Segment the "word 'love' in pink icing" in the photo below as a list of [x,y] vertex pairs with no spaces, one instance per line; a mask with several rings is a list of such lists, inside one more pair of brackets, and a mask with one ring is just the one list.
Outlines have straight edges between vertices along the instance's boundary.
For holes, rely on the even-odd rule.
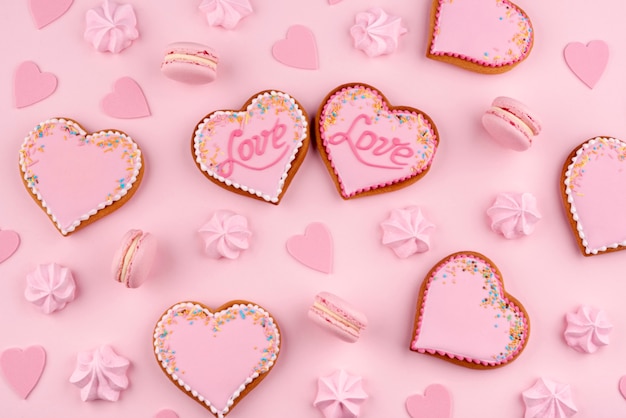
[[322,105],[316,124],[316,131],[318,148],[327,162],[327,166],[337,185],[340,193],[344,199],[408,185],[424,176],[430,167],[439,142],[435,125],[426,114],[414,108],[391,106],[381,93],[370,85],[348,84],[333,90]]
[[308,125],[306,113],[293,98],[283,92],[267,91],[253,97],[240,111],[217,111],[208,115],[197,125],[193,141],[194,157],[198,166],[205,175],[220,186],[277,204],[298,168],[308,148]]

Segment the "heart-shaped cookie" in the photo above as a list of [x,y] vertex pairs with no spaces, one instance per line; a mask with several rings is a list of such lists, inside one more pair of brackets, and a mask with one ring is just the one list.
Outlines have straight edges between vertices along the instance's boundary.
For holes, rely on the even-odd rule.
[[197,124],[192,137],[192,153],[198,167],[211,181],[228,190],[269,202],[278,204],[302,162],[309,145],[307,113],[296,100],[285,93],[274,91],[264,91],[250,98],[240,110],[220,110],[209,114]]
[[521,304],[504,290],[502,275],[493,262],[479,253],[465,251],[453,254],[443,259],[432,268],[423,281],[419,295],[413,334],[410,349],[422,353],[430,354],[466,367],[475,368],[493,368],[507,364],[518,357],[525,347],[529,337],[530,325],[527,313]]
[[255,304],[244,301],[232,301],[214,310],[195,302],[181,302],[171,307],[162,316],[155,327],[153,340],[156,358],[161,368],[175,385],[178,388],[208,409],[215,417],[222,418],[230,412],[234,406],[268,374],[274,365],[279,353],[281,337],[277,323],[267,311]]
[[460,0],[433,0],[430,17],[430,39],[427,52],[429,58],[453,64],[477,72],[494,74],[508,71],[528,57],[533,45],[534,33],[530,19],[522,9],[508,0],[486,0],[482,1]]
[[48,215],[60,232],[65,236],[114,211],[126,202],[135,193],[143,174],[142,155],[138,146],[130,137],[119,131],[108,130],[89,134],[76,122],[70,119],[54,118],[38,124],[26,137],[21,147],[19,163],[24,183],[33,198]]
[[365,84],[345,84],[331,91],[322,103],[315,121],[315,129],[317,146],[342,198],[346,199],[399,189],[413,183],[423,177],[429,170],[439,143],[439,139],[436,127],[430,117],[420,110],[404,106],[392,106],[379,90]]
[[569,221],[581,251],[586,256],[626,249],[626,169],[626,142],[610,137],[596,137],[583,143],[571,152],[564,164],[561,179],[561,188],[563,200]]

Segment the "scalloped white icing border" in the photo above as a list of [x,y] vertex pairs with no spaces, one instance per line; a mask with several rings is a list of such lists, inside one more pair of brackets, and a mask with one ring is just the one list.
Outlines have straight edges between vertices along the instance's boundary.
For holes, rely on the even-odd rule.
[[262,97],[279,96],[283,97],[294,105],[303,124],[302,129],[302,134],[298,142],[285,166],[283,173],[279,181],[279,186],[274,195],[272,196],[261,191],[250,188],[248,186],[234,182],[219,175],[206,166],[199,153],[198,138],[205,126],[214,116],[223,115],[230,115],[236,113],[244,112],[243,110],[231,111],[232,110],[222,111],[222,110],[214,112],[208,118],[204,118],[197,128],[194,134],[194,153],[196,157],[196,161],[200,166],[201,170],[220,182],[230,187],[241,190],[250,194],[261,198],[268,202],[277,203],[283,192],[283,187],[291,169],[291,163],[296,157],[308,135],[308,122],[304,116],[300,107],[291,96],[285,93],[272,90],[258,95],[252,100],[245,110],[247,113]]
[[267,370],[263,373],[268,373],[273,366],[280,350],[280,333],[276,324],[272,316],[264,309],[254,304],[235,304],[231,305],[226,308],[216,312],[211,312],[206,308],[198,304],[190,302],[183,302],[175,305],[169,309],[161,318],[157,324],[153,336],[153,344],[155,348],[155,353],[162,369],[181,387],[194,398],[206,405],[217,418],[223,418],[230,410],[235,401],[250,383],[251,383],[260,376],[258,372],[252,373],[230,397],[225,408],[220,412],[211,404],[210,400],[206,399],[195,390],[188,385],[177,375],[168,371],[168,365],[162,358],[159,350],[157,341],[160,334],[156,331],[163,326],[163,320],[167,317],[171,316],[172,312],[180,307],[190,306],[201,310],[214,318],[216,314],[223,312],[232,308],[245,307],[252,308],[262,312],[265,317],[271,320],[272,327],[276,336],[276,350],[272,359],[267,362]]
[[[76,219],[69,228],[65,229],[61,226],[51,208],[48,207],[47,203],[43,198],[35,185],[30,185],[26,176],[26,169],[22,152],[20,152],[20,167],[25,181],[30,192],[41,202],[41,206],[51,218],[54,224],[64,236],[74,231],[79,225],[101,210],[119,200],[128,193],[136,181],[142,166],[141,151],[136,143],[127,135],[118,131],[109,130],[107,131],[99,131],[88,135],[76,122],[60,118],[52,118],[38,124],[36,126],[55,123],[60,123],[65,124],[74,128],[85,138],[96,138],[105,134],[115,134],[126,139],[132,144],[133,148],[137,153],[138,158],[134,168],[133,175],[128,183],[127,187],[119,193],[114,195],[110,201],[101,202],[93,209]],[[28,133],[23,142],[20,151],[24,150],[24,147],[31,138],[35,130],[33,129]]]

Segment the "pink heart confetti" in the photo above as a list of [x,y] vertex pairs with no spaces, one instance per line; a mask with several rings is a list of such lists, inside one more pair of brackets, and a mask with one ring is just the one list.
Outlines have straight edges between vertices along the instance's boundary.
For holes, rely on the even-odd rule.
[[31,346],[23,350],[19,348],[13,348],[3,351],[0,355],[0,370],[6,380],[13,389],[21,398],[26,399],[30,393],[37,384],[43,372],[46,359],[46,353],[43,347],[39,346]]
[[609,57],[609,52],[608,45],[603,40],[594,40],[585,45],[578,42],[569,43],[564,50],[564,57],[567,64],[574,74],[590,88],[593,89],[603,74],[607,66]]
[[173,411],[169,409],[165,409],[160,411],[155,415],[155,418],[179,418],[179,416]]
[[278,41],[273,45],[272,52],[274,58],[283,64],[294,68],[315,70],[319,68],[317,45],[313,32],[307,27],[300,25],[294,25],[288,28],[286,38]]
[[104,113],[112,117],[124,119],[139,118],[152,115],[151,114],[146,98],[140,86],[136,81],[129,77],[122,77],[115,82],[111,93],[104,97],[101,103]]
[[41,72],[37,64],[31,61],[25,61],[20,64],[15,72],[14,81],[14,100],[16,108],[21,108],[26,107],[43,100],[50,96],[56,90],[57,84],[57,77],[51,73],[45,72]]
[[310,224],[306,227],[304,235],[297,235],[289,238],[287,242],[287,250],[291,256],[304,265],[312,269],[328,274],[332,272],[333,256],[333,247],[332,236],[329,230],[325,224],[316,222]]
[[450,393],[445,386],[438,384],[433,384],[426,388],[423,395],[416,394],[409,397],[406,401],[406,408],[411,418],[451,418],[452,414],[452,401]]
[[73,3],[73,0],[28,0],[29,9],[34,22],[37,29],[41,29],[64,15]]
[[18,233],[14,231],[8,230],[0,230],[0,263],[2,263],[13,255],[19,246],[20,242],[20,238]]

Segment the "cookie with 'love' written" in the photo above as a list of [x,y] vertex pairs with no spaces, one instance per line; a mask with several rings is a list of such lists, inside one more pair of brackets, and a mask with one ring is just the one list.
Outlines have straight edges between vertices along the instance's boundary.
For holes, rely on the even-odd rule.
[[191,143],[194,160],[205,176],[218,185],[231,191],[275,204],[279,203],[305,157],[310,141],[308,133],[308,118],[306,112],[296,100],[287,94],[279,91],[263,91],[253,96],[238,110],[219,110],[206,115],[195,127]]
[[329,93],[322,103],[316,116],[315,124],[316,144],[342,198],[346,199],[395,190],[409,185],[420,179],[429,171],[439,144],[439,136],[435,124],[427,114],[412,107],[391,105],[382,93],[374,87],[360,83],[350,83],[338,87]]

